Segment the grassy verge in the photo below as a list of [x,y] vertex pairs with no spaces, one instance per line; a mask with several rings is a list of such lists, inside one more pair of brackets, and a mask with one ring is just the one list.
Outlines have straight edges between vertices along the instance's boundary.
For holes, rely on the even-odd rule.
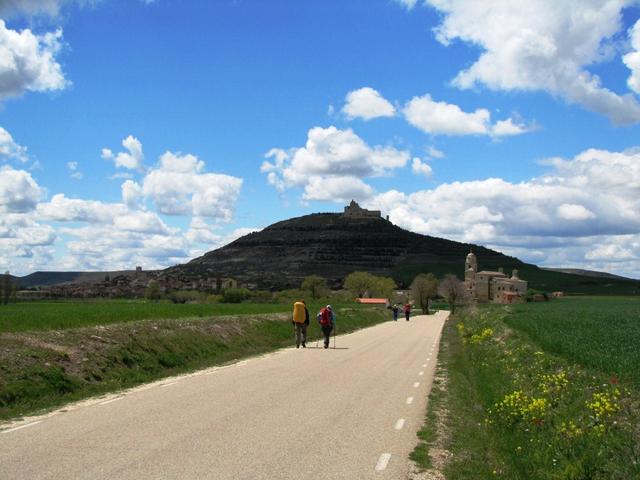
[[[634,324],[614,320],[627,310],[626,300],[608,300],[606,308],[593,307],[599,300],[593,299],[581,305],[582,298],[565,302],[507,307],[488,306],[457,315],[444,326],[437,377],[444,378],[445,389],[434,383],[424,428],[420,433],[420,444],[412,456],[421,469],[435,468],[448,478],[457,479],[621,479],[640,478],[640,407],[635,382],[627,369],[626,348],[616,349],[605,362],[594,364],[586,352],[609,340],[604,335],[617,336],[616,328],[620,328],[637,343],[637,308]],[[571,311],[585,322],[557,322],[556,318],[571,318]],[[447,460],[435,465],[434,458]],[[592,332],[588,339],[582,329]]]
[[[269,351],[293,344],[293,331],[288,314],[268,314],[167,320],[150,320],[61,330],[39,331],[0,334],[0,420],[34,413],[97,394],[120,390],[165,377],[194,370]],[[337,307],[339,333],[345,333],[388,320],[386,310],[371,308],[355,308]],[[321,336],[315,321],[310,328],[310,339]]]

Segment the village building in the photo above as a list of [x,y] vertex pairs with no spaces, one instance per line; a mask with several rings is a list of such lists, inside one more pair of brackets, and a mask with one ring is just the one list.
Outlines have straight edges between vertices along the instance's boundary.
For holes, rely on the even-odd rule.
[[478,271],[478,265],[475,253],[471,252],[466,256],[465,267],[465,277],[464,284],[471,298],[479,302],[510,303],[518,303],[524,301],[528,285],[528,282],[519,278],[517,269],[513,270],[511,277],[509,277],[500,269],[497,271]]

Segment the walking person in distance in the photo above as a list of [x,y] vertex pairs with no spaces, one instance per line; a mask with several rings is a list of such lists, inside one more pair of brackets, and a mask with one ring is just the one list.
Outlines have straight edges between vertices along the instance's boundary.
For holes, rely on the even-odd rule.
[[393,316],[393,320],[396,321],[398,320],[399,308],[400,307],[396,304],[393,304],[393,305],[391,308]]
[[407,302],[404,306],[404,310],[405,316],[406,321],[409,321],[410,317],[411,309],[411,304]]
[[292,318],[292,322],[295,328],[296,348],[302,347],[306,349],[307,330],[309,323],[309,313],[304,300],[299,301],[294,303]]
[[324,336],[324,347],[326,350],[329,346],[331,333],[335,326],[335,314],[332,309],[331,305],[326,305],[328,306],[322,308],[318,313],[317,318]]

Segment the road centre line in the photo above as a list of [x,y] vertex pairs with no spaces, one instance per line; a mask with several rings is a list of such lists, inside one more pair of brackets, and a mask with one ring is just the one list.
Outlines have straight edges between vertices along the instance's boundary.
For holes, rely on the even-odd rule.
[[419,376],[423,376],[424,375],[424,371],[420,371],[418,374]]
[[98,406],[106,405],[120,400],[124,398],[124,396],[120,396],[100,403],[98,403]]
[[396,422],[395,427],[396,430],[401,430],[403,427],[405,423],[405,419],[401,418]]
[[1,433],[5,434],[8,433],[23,429],[37,424],[42,423],[42,420],[38,420],[40,421],[36,421],[22,425],[2,431]]
[[391,455],[390,453],[384,453],[382,454],[381,454],[375,467],[376,472],[377,471],[383,471],[385,470],[390,459]]
[[408,397],[406,401],[406,404],[409,405],[413,403],[414,397]]
[[415,387],[413,388],[418,388],[420,386],[420,382],[414,382],[413,386]]
[[427,364],[423,364],[422,366],[423,368],[427,367]]

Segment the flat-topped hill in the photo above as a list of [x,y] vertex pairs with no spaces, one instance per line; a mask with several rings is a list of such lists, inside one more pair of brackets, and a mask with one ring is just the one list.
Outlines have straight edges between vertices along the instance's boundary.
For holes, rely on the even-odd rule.
[[331,213],[320,213],[280,221],[259,232],[251,233],[219,249],[212,251],[185,264],[170,268],[164,272],[188,278],[231,277],[242,283],[270,290],[298,287],[304,277],[314,274],[326,278],[332,288],[339,288],[347,274],[358,270],[391,277],[402,287],[407,287],[418,273],[432,272],[439,277],[450,272],[464,279],[464,260],[470,249],[475,253],[480,269],[495,270],[502,268],[509,275],[514,267],[520,271],[520,277],[530,282],[529,287],[547,291],[563,291],[572,293],[617,295],[640,294],[640,281],[626,279],[600,278],[546,270],[484,247],[415,233],[405,230],[378,216],[365,216]]
[[438,274],[455,273],[462,277],[466,254],[472,249],[486,267],[520,268],[524,264],[517,259],[483,247],[418,234],[407,231],[381,218],[360,218],[331,213],[309,215],[278,222],[261,231],[247,235],[226,246],[208,253],[172,270],[191,276],[221,276],[234,278],[240,281],[271,289],[299,286],[304,277],[313,274],[325,277],[333,287],[338,287],[349,273],[359,270],[392,277],[402,284],[407,285],[418,272],[431,271]]

